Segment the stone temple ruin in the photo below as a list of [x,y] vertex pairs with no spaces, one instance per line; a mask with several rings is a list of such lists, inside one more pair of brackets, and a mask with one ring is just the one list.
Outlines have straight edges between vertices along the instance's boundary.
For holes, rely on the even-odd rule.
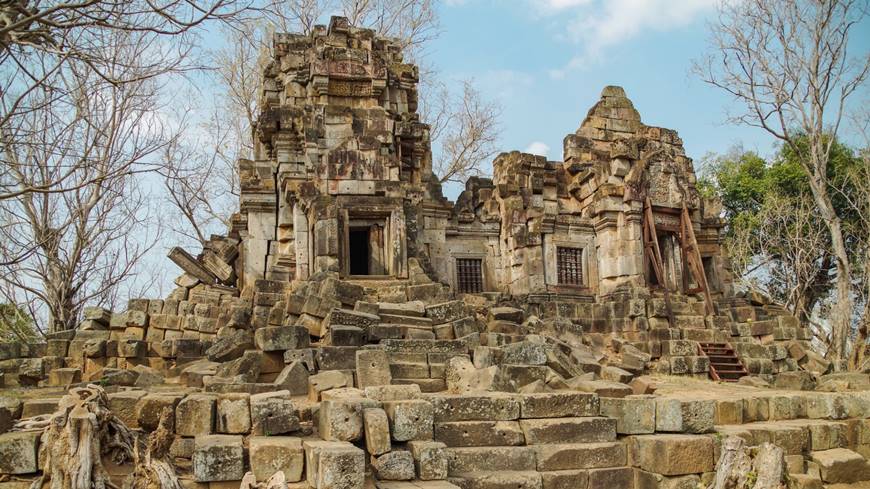
[[[759,296],[734,291],[716,207],[699,196],[692,164],[674,130],[645,125],[621,87],[606,87],[575,132],[565,136],[563,162],[520,152],[503,153],[493,161],[493,178],[471,178],[455,203],[446,200],[433,174],[428,127],[418,119],[417,67],[403,62],[399,45],[337,17],[308,35],[280,34],[274,38],[275,57],[264,69],[254,159],[240,161],[241,203],[226,236],[213,236],[197,255],[175,247],[169,257],[185,272],[168,298],[131,300],[126,312],[89,308],[77,330],[49,334],[44,344],[0,344],[4,389],[0,412],[0,489],[29,487],[64,479],[66,446],[85,436],[113,436],[88,453],[97,477],[126,487],[380,489],[548,489],[749,487],[765,478],[800,488],[840,487],[870,479],[870,379],[867,374],[841,372],[811,349],[809,332],[781,307]],[[722,485],[739,445],[759,446],[757,458],[742,465],[742,485]],[[147,458],[141,443],[119,443],[148,435]],[[81,428],[80,419],[93,419],[93,433]],[[161,473],[163,485],[143,485]]]

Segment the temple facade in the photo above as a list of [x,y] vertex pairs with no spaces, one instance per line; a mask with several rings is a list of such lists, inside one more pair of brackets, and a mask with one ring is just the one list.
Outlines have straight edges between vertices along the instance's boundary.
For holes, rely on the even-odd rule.
[[621,87],[606,87],[577,130],[565,137],[563,162],[520,152],[501,153],[493,163],[493,178],[471,178],[455,203],[445,200],[433,171],[428,126],[420,121],[418,107],[418,69],[403,61],[400,46],[367,30],[349,26],[344,18],[334,18],[328,27],[319,27],[310,35],[280,34],[275,38],[275,59],[265,67],[254,159],[240,161],[241,205],[234,226],[242,245],[236,271],[241,289],[259,279],[304,280],[319,272],[339,272],[341,279],[409,280],[409,259],[415,259],[429,276],[455,293],[499,292],[542,300],[557,299],[599,300],[627,288],[665,288],[673,294],[709,294],[707,301],[732,295],[729,267],[720,247],[722,222],[713,212],[707,212],[697,189],[693,167],[675,130],[645,125]]

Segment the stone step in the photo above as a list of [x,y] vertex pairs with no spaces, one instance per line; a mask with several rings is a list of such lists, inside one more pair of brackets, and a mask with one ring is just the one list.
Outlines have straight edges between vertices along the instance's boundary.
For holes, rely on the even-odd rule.
[[605,442],[603,443],[579,443],[565,444],[535,445],[537,464],[537,470],[541,472],[548,471],[618,467],[627,466],[627,450],[625,444],[621,442]]
[[393,315],[399,316],[424,317],[425,315],[425,304],[420,301],[412,301],[404,303],[390,303],[382,302],[378,303],[379,310],[380,314]]
[[411,326],[426,327],[431,327],[433,323],[432,319],[424,317],[408,316],[403,315],[387,314],[382,312],[380,315],[380,322],[383,324],[399,324]]
[[506,421],[520,419],[520,404],[516,396],[500,393],[481,393],[477,394],[459,395],[449,394],[434,396],[430,399],[433,403],[435,422],[484,421]]
[[488,313],[488,320],[503,320],[518,323],[522,322],[524,318],[524,310],[510,307],[491,307]]
[[396,324],[379,324],[369,328],[368,335],[369,341],[376,342],[385,339],[414,340],[435,340],[436,336],[431,327]]
[[528,333],[528,329],[518,323],[502,320],[492,320],[487,323],[486,331],[492,333],[499,333],[509,335],[524,335]]
[[412,329],[431,332],[433,331],[433,326],[424,326],[412,324],[390,323],[381,323],[380,326],[398,328],[400,331],[405,332]]
[[421,379],[430,377],[430,369],[428,363],[420,363],[390,362],[390,371],[393,379]]
[[370,327],[368,331],[368,337],[370,342],[378,342],[385,339],[404,339],[404,333],[402,329],[399,325],[387,324],[377,324]]
[[519,447],[449,447],[445,449],[448,461],[448,474],[452,475],[490,471],[536,471],[535,448],[520,445]]
[[417,340],[386,339],[381,342],[384,346],[385,350],[389,352],[408,352],[431,353],[450,353],[463,354],[468,353],[469,343],[463,339],[451,340]]
[[414,339],[435,340],[436,336],[434,332],[430,329],[421,328],[415,327],[407,327],[404,329],[403,338],[406,339]]
[[870,481],[870,464],[858,453],[845,448],[836,448],[828,450],[816,451],[811,452],[811,459],[818,464],[822,481],[829,484],[840,483],[855,483],[865,481]]
[[556,418],[528,419],[520,420],[520,425],[525,435],[526,443],[530,445],[547,444],[582,443],[607,442],[616,440],[616,419],[601,417],[572,417],[570,418]]
[[449,447],[511,446],[521,446],[526,441],[518,421],[462,421],[459,422],[435,423],[434,430],[435,441],[443,442]]
[[496,472],[480,472],[461,474],[449,477],[449,481],[464,489],[541,489],[543,486],[541,473],[532,471],[500,471]]
[[398,385],[415,384],[419,386],[421,391],[427,393],[434,393],[446,391],[446,383],[444,379],[438,378],[399,379],[393,378],[392,383]]

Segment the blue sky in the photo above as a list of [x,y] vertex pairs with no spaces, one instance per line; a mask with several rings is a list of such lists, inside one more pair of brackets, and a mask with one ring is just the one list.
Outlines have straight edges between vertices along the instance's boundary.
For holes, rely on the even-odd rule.
[[[503,107],[501,149],[547,153],[550,160],[561,160],[563,136],[575,131],[605,85],[622,85],[646,124],[676,129],[685,143],[686,153],[698,163],[709,152],[721,153],[738,144],[766,155],[773,153],[774,141],[759,129],[737,126],[726,122],[727,112],[739,109],[727,95],[701,81],[690,72],[692,60],[701,57],[706,47],[708,20],[716,13],[714,0],[448,0],[439,6],[442,34],[428,46],[427,58],[447,80],[473,77],[484,96],[497,98]],[[870,31],[866,21],[856,35],[856,46],[866,52],[870,39]],[[447,191],[449,197],[455,197],[456,188]],[[868,99],[863,95],[852,103]]]
[[[707,153],[722,153],[738,144],[768,156],[775,150],[772,139],[759,129],[737,126],[725,122],[728,109],[738,109],[724,93],[703,83],[690,73],[691,60],[699,58],[705,51],[708,19],[715,13],[715,0],[433,0],[438,3],[441,35],[426,46],[425,64],[433,65],[445,81],[473,78],[479,91],[486,97],[497,99],[503,108],[500,151],[522,150],[546,155],[552,160],[561,160],[563,136],[575,131],[606,85],[622,85],[646,124],[677,130],[684,141],[687,155],[695,160],[696,167]],[[150,259],[160,276],[158,296],[171,289],[170,279],[178,270],[164,257],[166,249],[158,249]],[[853,53],[870,51],[870,22],[865,21],[854,37]],[[200,109],[220,99],[209,92],[216,86],[203,76],[202,95],[189,100]],[[219,31],[208,32],[206,40],[215,47],[225,41]],[[443,193],[454,200],[463,186],[448,184]],[[180,244],[175,234],[164,240],[168,246]],[[866,89],[862,96],[854,98],[853,105],[869,100]]]

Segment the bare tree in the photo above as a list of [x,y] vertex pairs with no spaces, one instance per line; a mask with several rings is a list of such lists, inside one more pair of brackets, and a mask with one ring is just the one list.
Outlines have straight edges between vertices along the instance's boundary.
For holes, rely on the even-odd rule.
[[351,25],[370,28],[382,35],[398,39],[403,47],[409,54],[413,54],[422,46],[438,36],[439,32],[437,15],[433,0],[340,0],[341,14],[347,17]]
[[[732,118],[736,122],[763,129],[789,147],[798,155],[808,176],[817,212],[827,227],[836,264],[836,305],[831,320],[832,345],[829,356],[838,360],[846,358],[853,311],[851,265],[840,218],[835,211],[827,177],[829,156],[851,97],[865,81],[870,70],[870,55],[852,58],[848,47],[856,25],[867,14],[864,0],[748,0],[740,2],[722,2],[718,20],[712,26],[711,54],[694,67],[706,82],[727,92],[744,105],[746,110]],[[797,144],[800,135],[806,135],[807,145]]]
[[814,202],[807,196],[792,197],[777,195],[766,196],[764,203],[752,220],[756,223],[753,227],[735,227],[726,242],[729,256],[740,281],[747,287],[758,290],[781,303],[791,312],[812,328],[820,343],[827,349],[830,341],[829,335],[814,325],[813,318],[820,297],[817,291],[820,273],[828,269],[822,263],[830,257],[827,251],[827,228],[816,217]]
[[[32,90],[25,102],[32,110],[18,115],[10,126],[17,132],[0,140],[5,169],[4,180],[13,188],[39,188],[69,173],[65,192],[24,192],[0,201],[0,291],[8,302],[29,308],[32,317],[48,317],[48,331],[74,328],[83,304],[111,305],[121,284],[137,275],[136,264],[159,239],[159,232],[139,233],[151,217],[141,172],[155,167],[161,150],[178,135],[166,134],[158,109],[159,86],[153,78],[137,76],[134,62],[149,45],[135,42],[136,34],[110,33],[122,39],[111,45],[113,64],[104,64],[102,74],[92,70],[86,62],[73,60],[60,67],[53,89]],[[137,80],[117,85],[111,79]]]
[[424,119],[431,123],[431,139],[436,146],[433,169],[440,182],[463,182],[469,177],[486,173],[482,165],[496,153],[496,143],[500,134],[500,124],[501,108],[497,103],[484,100],[470,80],[464,80],[462,84],[461,96],[453,99],[448,91],[442,86],[430,96],[424,98]]
[[[186,136],[165,148],[163,166],[159,172],[163,180],[165,202],[178,217],[171,226],[177,236],[199,243],[207,241],[210,234],[223,231],[228,224],[239,194],[239,184],[236,163],[239,158],[251,158],[254,146],[252,131],[256,121],[261,65],[271,27],[260,22],[237,23],[233,29],[224,29],[228,43],[208,54],[208,63],[215,68],[210,73],[210,81],[220,87],[213,106],[208,108],[184,106],[176,116],[180,130]],[[199,100],[214,94],[192,93],[177,101],[183,105],[184,99]]]
[[850,368],[865,368],[867,341],[870,336],[870,143],[860,152],[864,165],[856,169],[852,177],[857,191],[853,202],[854,210],[859,218],[858,223],[859,229],[852,233],[860,239],[856,244],[861,252],[857,254],[855,273],[858,278],[856,287],[857,293],[857,302],[863,306],[863,312],[858,319],[858,325],[854,342],[854,347],[850,360]]
[[177,212],[179,219],[172,219],[170,226],[176,234],[201,244],[207,243],[210,235],[229,225],[229,218],[238,202],[238,184],[233,166],[235,158],[228,157],[227,150],[236,155],[238,149],[230,151],[228,147],[239,148],[239,140],[234,128],[223,128],[221,119],[213,120],[203,128],[185,128],[184,133],[199,132],[211,137],[201,137],[199,141],[173,141],[164,148],[164,166],[159,172],[162,178],[166,198],[171,208]]
[[[44,107],[31,105],[37,99],[43,104],[68,103],[60,99],[72,97],[77,87],[71,87],[64,70],[69,63],[75,63],[79,71],[88,70],[105,81],[116,84],[135,83],[144,79],[200,68],[191,54],[195,47],[197,29],[209,21],[234,22],[260,7],[248,0],[216,0],[208,1],[186,0],[154,3],[148,0],[85,0],[72,2],[12,0],[0,3],[0,135],[9,145],[19,133],[13,128],[15,120]],[[56,193],[75,189],[97,181],[80,181],[79,167],[72,166],[46,180],[26,186],[10,185],[16,180],[0,173],[0,199],[15,198],[23,193]],[[134,43],[138,43],[139,57],[125,60],[136,70],[117,71],[117,60],[112,58],[119,43]],[[50,95],[38,98],[32,96],[39,91],[48,91]]]
[[333,8],[333,2],[329,0],[290,0],[286,2],[281,2],[281,7],[275,10],[276,28],[284,30],[293,25],[297,26],[300,32],[307,35],[311,33],[314,27],[321,18]]
[[855,216],[854,223],[857,229],[853,229],[851,234],[857,238],[856,248],[861,251],[855,254],[854,272],[856,276],[856,303],[863,307],[863,313],[859,315],[852,354],[850,358],[850,367],[867,371],[870,367],[867,363],[867,341],[870,336],[870,109],[865,102],[862,109],[852,116],[857,130],[863,140],[863,148],[858,152],[863,164],[854,167],[849,177],[853,192],[839,192],[840,196],[845,199]]

